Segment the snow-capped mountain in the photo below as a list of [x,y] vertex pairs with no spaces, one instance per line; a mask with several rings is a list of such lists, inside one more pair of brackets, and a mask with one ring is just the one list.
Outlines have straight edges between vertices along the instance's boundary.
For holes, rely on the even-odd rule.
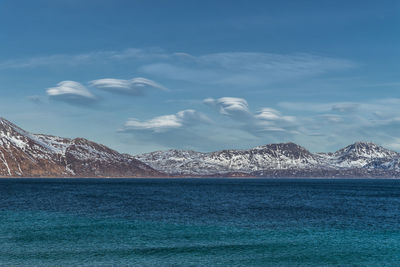
[[293,143],[270,144],[246,150],[225,150],[208,153],[203,153],[192,151],[177,150],[157,151],[136,156],[137,159],[144,162],[155,169],[173,175],[227,175],[240,173],[244,175],[280,177],[308,176],[317,177],[387,177],[400,176],[400,154],[372,143],[357,142],[333,153],[312,153],[300,146]]
[[129,155],[119,153],[104,146],[82,138],[69,139],[47,135],[29,133],[3,118],[0,118],[0,176],[48,177],[125,177],[148,176],[161,176],[159,172]]
[[335,152],[332,158],[335,164],[341,167],[361,168],[375,161],[384,160],[390,160],[396,158],[400,155],[396,152],[389,150],[377,145],[372,143],[361,142],[357,142]]
[[192,151],[177,150],[159,151],[149,153],[136,156],[137,159],[146,163],[156,169],[171,174],[187,174],[202,175],[223,173],[238,172],[250,173],[254,171],[263,170],[267,168],[272,169],[279,169],[302,168],[316,167],[318,163],[318,158],[305,149],[293,143],[288,143],[284,144],[274,144],[256,147],[249,150],[225,150],[208,153],[203,153]]

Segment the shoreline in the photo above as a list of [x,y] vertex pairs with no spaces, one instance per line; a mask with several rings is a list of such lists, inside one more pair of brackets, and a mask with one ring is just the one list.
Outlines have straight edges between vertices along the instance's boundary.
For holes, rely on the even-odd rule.
[[5,176],[0,176],[0,180],[5,179],[66,179],[64,180],[73,179],[83,179],[87,180],[100,179],[106,180],[119,179],[131,179],[129,180],[138,179],[147,179],[162,180],[160,179],[168,180],[166,179],[177,180],[190,179],[194,180],[199,179],[210,179],[219,180],[217,179],[226,180],[247,180],[245,179],[252,180],[400,180],[400,177],[259,177],[249,176],[237,177],[233,177],[225,176],[227,177],[219,176],[203,176],[199,177],[191,176],[171,176],[155,177],[151,176],[141,177],[52,177],[48,176],[38,177]]

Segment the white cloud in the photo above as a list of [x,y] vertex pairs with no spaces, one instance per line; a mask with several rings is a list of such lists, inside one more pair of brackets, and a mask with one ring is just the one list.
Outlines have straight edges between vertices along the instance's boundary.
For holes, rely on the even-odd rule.
[[207,123],[211,121],[204,115],[192,109],[180,111],[175,114],[159,116],[152,119],[146,121],[142,121],[135,118],[131,118],[125,123],[125,127],[123,131],[138,131],[142,130],[155,132],[156,133],[165,132],[170,130],[182,128],[186,126],[190,126],[195,125],[199,123]]
[[49,96],[70,95],[74,95],[79,96],[85,98],[95,98],[95,96],[87,90],[84,86],[77,82],[71,81],[63,81],[59,83],[58,83],[56,87],[51,88],[47,89],[47,93]]
[[280,112],[279,111],[272,108],[262,108],[254,117],[260,120],[271,121],[278,121],[280,120],[289,122],[293,122],[295,121],[295,117],[291,116],[282,116]]
[[253,114],[249,109],[248,103],[244,98],[227,97],[223,97],[218,99],[208,98],[202,101],[207,105],[216,108],[220,114],[230,117],[233,120],[241,123],[241,128],[246,131],[255,134],[270,132],[282,131],[283,132],[291,130],[296,126],[296,118],[292,116],[283,116],[279,111],[272,108],[265,107]]
[[183,126],[182,120],[176,115],[166,115],[162,116],[159,116],[147,121],[140,121],[136,119],[131,119],[126,122],[125,125],[126,128],[137,130],[152,130],[156,132],[159,132],[173,128],[179,128]]
[[247,119],[251,115],[248,109],[248,104],[246,100],[242,98],[228,97],[223,97],[218,99],[208,98],[203,100],[203,101],[206,105],[214,107],[218,109],[221,114],[228,116],[233,117],[236,119]]
[[96,96],[91,93],[88,89],[81,84],[77,82],[73,81],[63,81],[58,83],[56,87],[50,88],[46,91],[48,96],[53,99],[68,102],[74,104],[81,104],[95,101],[97,100]]
[[142,77],[138,77],[130,80],[116,79],[110,78],[94,80],[89,82],[90,85],[110,92],[115,93],[131,95],[143,95],[147,89],[154,88],[166,91],[168,89],[156,82]]

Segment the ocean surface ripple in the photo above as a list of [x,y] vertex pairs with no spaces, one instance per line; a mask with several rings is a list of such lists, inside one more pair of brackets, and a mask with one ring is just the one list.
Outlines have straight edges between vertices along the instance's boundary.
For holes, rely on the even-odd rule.
[[183,266],[324,266],[352,265],[373,266],[379,265],[396,266],[400,260],[400,180],[352,179],[0,179],[0,265],[49,266],[94,265]]

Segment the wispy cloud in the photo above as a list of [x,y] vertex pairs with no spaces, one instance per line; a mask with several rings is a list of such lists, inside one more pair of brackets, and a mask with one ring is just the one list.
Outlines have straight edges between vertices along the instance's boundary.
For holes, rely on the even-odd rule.
[[164,58],[158,62],[145,65],[139,68],[143,72],[156,76],[171,79],[205,84],[222,85],[245,86],[264,85],[272,83],[307,77],[334,71],[344,70],[355,67],[355,63],[348,60],[342,59],[318,56],[307,54],[300,54],[286,55],[266,53],[254,53],[232,52],[230,53],[222,53],[208,54],[200,56],[193,56],[187,55],[178,57],[177,55]]
[[138,77],[130,80],[116,79],[110,78],[94,80],[89,82],[90,86],[99,88],[112,93],[131,95],[137,96],[144,95],[146,90],[153,88],[162,90],[167,91],[167,88],[156,82],[145,78]]
[[[344,145],[353,141],[359,141],[360,139],[377,142],[383,144],[389,144],[389,140],[394,140],[389,147],[396,149],[395,143],[400,129],[400,113],[398,109],[400,102],[400,98],[387,98],[383,99],[375,99],[363,102],[337,102],[325,103],[303,102],[285,102],[277,104],[280,108],[291,111],[296,111],[298,115],[296,116],[300,126],[299,131],[301,136],[316,136],[317,133],[320,139],[314,139],[315,143],[321,147],[325,147],[329,144],[338,143]],[[317,142],[325,142],[325,145]]]
[[400,103],[400,98],[384,98],[380,99],[374,99],[369,101],[359,102],[330,102],[326,103],[306,102],[279,102],[277,105],[281,108],[289,110],[298,111],[304,111],[317,113],[326,112],[351,113],[353,114],[357,113],[372,114],[376,115],[383,114],[392,114],[393,112],[397,112],[398,108],[397,108]]
[[171,56],[157,49],[144,49],[130,48],[125,50],[113,51],[95,51],[86,53],[74,54],[59,54],[26,58],[10,59],[11,60],[0,61],[0,69],[4,70],[7,69],[17,69],[38,67],[45,66],[74,66],[84,64],[95,64],[101,62],[105,62],[127,60],[134,59],[147,60],[164,59]]
[[0,62],[0,70],[56,66],[76,66],[88,64],[98,65],[124,62],[141,73],[164,79],[207,85],[223,85],[241,87],[263,86],[278,82],[285,82],[289,80],[305,78],[332,72],[348,70],[357,66],[357,64],[347,59],[319,56],[311,54],[279,54],[256,52],[231,52],[196,55],[180,52],[170,53],[160,49],[141,49],[132,48],[118,51],[97,51],[73,55],[63,54],[38,57],[16,59]]
[[99,99],[89,91],[86,87],[79,83],[74,81],[63,81],[59,83],[54,87],[47,89],[47,95],[52,99],[69,103],[77,105],[94,103]]
[[31,95],[33,96],[28,96],[27,99],[32,102],[36,104],[40,104],[42,103],[42,99],[41,98],[43,97],[36,95]]

